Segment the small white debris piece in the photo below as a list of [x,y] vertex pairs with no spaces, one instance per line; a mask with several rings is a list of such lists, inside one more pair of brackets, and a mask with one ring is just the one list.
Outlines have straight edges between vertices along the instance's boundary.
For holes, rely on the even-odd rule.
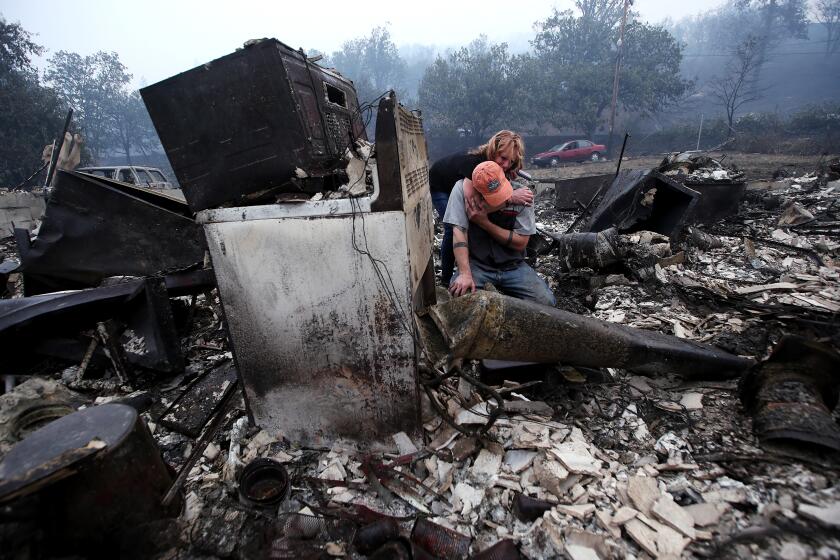
[[104,441],[96,437],[95,437],[86,444],[85,449],[91,449],[98,450],[107,447],[107,443]]
[[416,453],[418,449],[411,440],[408,435],[404,432],[399,432],[391,436],[396,444],[399,451],[400,455],[407,455]]
[[466,516],[475,508],[480,504],[484,496],[484,492],[464,482],[459,482],[455,487],[453,491],[453,500],[452,504],[454,509],[459,510],[462,516]]
[[820,507],[807,504],[800,504],[797,511],[800,515],[823,524],[830,527],[840,528],[840,502],[835,502],[825,507]]
[[694,522],[693,517],[674,501],[670,494],[665,493],[651,506],[651,511],[653,515],[666,525],[674,529],[683,535],[691,539],[695,539]]
[[703,394],[694,392],[684,393],[681,399],[680,403],[685,409],[690,411],[694,410],[698,410],[702,409],[702,402]]
[[190,491],[187,495],[185,501],[184,520],[188,522],[198,518],[200,513],[203,508],[203,503],[198,495],[194,491]]
[[237,479],[238,470],[244,465],[239,456],[241,450],[241,441],[247,431],[248,425],[248,420],[247,416],[242,416],[235,421],[230,431],[230,439],[229,450],[226,463],[223,467],[222,474],[223,481],[231,482]]
[[654,449],[658,454],[667,456],[669,464],[682,464],[690,461],[689,444],[683,439],[672,432],[668,432],[660,437],[654,445]]
[[472,406],[469,410],[461,408],[455,416],[455,422],[459,425],[482,425],[487,423],[489,418],[488,403],[484,401]]
[[650,515],[650,510],[653,505],[659,498],[661,494],[656,480],[650,477],[635,476],[628,478],[627,492],[628,496],[637,509],[646,515]]
[[782,546],[779,552],[779,558],[782,560],[807,560],[813,557],[809,550],[801,544],[793,542],[785,542]]
[[531,465],[537,453],[533,451],[519,450],[510,450],[505,453],[504,460],[504,464],[509,468],[511,472],[518,474],[527,468]]
[[649,393],[653,390],[648,382],[646,378],[639,376],[634,376],[629,378],[628,385],[632,388],[643,394]]
[[696,526],[700,527],[704,527],[717,524],[722,514],[726,512],[729,507],[726,503],[701,503],[685,506],[684,508],[692,517]]
[[513,426],[512,437],[512,447],[516,449],[522,449],[547,448],[551,447],[550,432],[548,427],[540,423],[530,422],[518,422]]
[[593,533],[589,531],[584,531],[568,527],[565,531],[565,541],[567,554],[574,560],[601,559],[605,560],[612,557],[606,538],[602,535]]
[[582,474],[599,477],[602,476],[601,469],[601,462],[591,455],[587,447],[583,444],[573,441],[561,444],[549,450],[552,455],[558,459],[561,463],[569,472],[577,474]]
[[327,480],[342,481],[346,481],[347,474],[343,466],[339,460],[333,460],[319,474],[319,478]]
[[259,451],[266,447],[277,440],[269,434],[266,430],[260,430],[251,440],[248,444],[248,449],[254,449]]
[[214,461],[218,457],[220,453],[220,448],[212,442],[208,444],[203,453],[203,456],[209,461]]
[[624,526],[628,534],[642,549],[655,558],[659,555],[657,545],[657,533],[639,520],[634,518],[628,521]]
[[300,167],[296,167],[295,170],[295,176],[300,179],[303,179],[308,177],[308,173]]
[[335,557],[341,557],[346,555],[345,547],[341,544],[336,542],[330,542],[325,545],[325,550],[328,555]]
[[588,504],[570,505],[560,504],[554,507],[557,511],[584,521],[593,514],[595,510],[595,505],[587,503]]
[[470,472],[479,480],[488,480],[497,475],[500,469],[503,456],[486,448],[481,450],[474,462]]

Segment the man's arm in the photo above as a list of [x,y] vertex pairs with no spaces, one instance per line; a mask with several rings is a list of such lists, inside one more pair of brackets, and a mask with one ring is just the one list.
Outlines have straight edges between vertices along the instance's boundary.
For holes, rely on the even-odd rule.
[[519,234],[512,230],[505,229],[495,224],[490,221],[483,201],[480,205],[472,204],[467,203],[467,213],[470,221],[483,229],[499,244],[517,251],[524,251],[529,241],[530,235],[525,235]]
[[449,289],[450,293],[456,297],[462,295],[476,291],[476,287],[471,273],[471,269],[469,263],[468,236],[467,231],[458,226],[453,226],[453,250],[458,270],[458,274]]

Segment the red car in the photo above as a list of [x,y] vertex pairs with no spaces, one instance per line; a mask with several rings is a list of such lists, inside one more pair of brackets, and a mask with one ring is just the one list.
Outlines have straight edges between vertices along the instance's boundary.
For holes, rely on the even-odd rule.
[[606,151],[606,146],[586,140],[575,140],[554,146],[549,150],[536,155],[531,159],[531,163],[539,167],[554,167],[563,162],[575,161],[576,162],[589,161],[598,162]]

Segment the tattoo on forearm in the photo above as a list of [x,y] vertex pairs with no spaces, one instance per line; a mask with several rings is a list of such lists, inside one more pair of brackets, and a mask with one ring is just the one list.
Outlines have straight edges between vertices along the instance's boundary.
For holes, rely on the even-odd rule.
[[468,246],[469,245],[465,242],[457,242],[453,244],[453,249],[462,247],[467,248]]
[[506,242],[506,246],[510,246],[512,242],[514,231],[512,230],[510,230],[508,238]]

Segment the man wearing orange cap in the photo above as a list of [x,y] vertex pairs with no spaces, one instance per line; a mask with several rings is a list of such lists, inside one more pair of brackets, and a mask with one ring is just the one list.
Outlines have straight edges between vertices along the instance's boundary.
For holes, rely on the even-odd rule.
[[485,161],[476,166],[472,175],[472,186],[480,196],[480,200],[464,200],[463,180],[457,182],[452,190],[443,221],[453,226],[453,247],[457,268],[457,272],[450,282],[449,290],[455,297],[472,292],[488,283],[503,293],[515,297],[553,306],[556,302],[553,294],[545,283],[525,261],[525,249],[531,236],[536,230],[533,206],[511,204],[511,198],[514,188],[499,165],[492,161]]

